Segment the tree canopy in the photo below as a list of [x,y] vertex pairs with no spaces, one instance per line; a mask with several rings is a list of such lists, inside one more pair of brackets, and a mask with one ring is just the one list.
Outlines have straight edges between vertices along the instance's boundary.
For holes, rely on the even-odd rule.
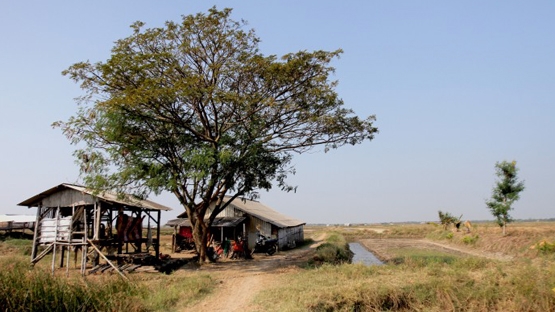
[[520,198],[520,194],[524,189],[524,181],[519,181],[517,176],[518,170],[516,166],[516,161],[509,162],[504,161],[496,163],[496,173],[498,180],[493,189],[491,199],[485,202],[487,206],[503,231],[503,235],[505,235],[506,227],[507,224],[513,221],[510,213],[513,203]]
[[[361,120],[352,110],[345,108],[335,89],[337,82],[329,79],[334,70],[329,63],[343,51],[301,51],[280,56],[260,54],[258,46],[260,40],[253,30],[245,29],[246,22],[231,20],[232,9],[219,10],[214,7],[206,13],[183,16],[180,23],[170,21],[160,28],[145,28],[142,22],[133,23],[131,36],[116,41],[108,61],[95,63],[87,61],[74,64],[62,73],[81,85],[85,93],[80,99],[77,114],[67,120],[55,123],[77,148],[76,154],[85,184],[99,190],[111,189],[134,193],[143,197],[153,192],[169,191],[177,197],[191,220],[196,241],[205,247],[207,227],[229,202],[224,200],[224,195],[230,195],[232,199],[242,196],[256,196],[257,190],[270,189],[274,182],[286,192],[294,188],[286,183],[286,176],[295,172],[290,160],[295,153],[303,153],[319,146],[326,150],[373,139],[377,131],[374,115]],[[215,207],[207,217],[208,206]]]

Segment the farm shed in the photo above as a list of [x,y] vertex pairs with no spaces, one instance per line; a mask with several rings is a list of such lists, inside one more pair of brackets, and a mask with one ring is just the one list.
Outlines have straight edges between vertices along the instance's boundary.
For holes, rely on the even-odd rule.
[[[304,241],[304,228],[305,222],[286,216],[259,202],[241,198],[237,198],[230,203],[216,218],[244,218],[239,225],[245,233],[248,240],[248,247],[254,246],[257,238],[257,232],[267,236],[278,239],[278,245],[280,249],[287,247],[292,248],[299,242]],[[177,217],[187,218],[186,212]],[[231,198],[226,196],[224,200],[226,201]],[[212,232],[217,239],[217,233]]]
[[[167,211],[172,209],[148,200],[141,200],[131,195],[124,195],[108,192],[96,193],[82,186],[70,184],[61,184],[34,196],[17,205],[37,208],[31,257],[31,264],[38,262],[47,254],[52,252],[52,270],[54,270],[57,249],[60,253],[60,268],[64,265],[64,255],[67,250],[66,262],[69,268],[69,251],[75,251],[75,259],[77,259],[77,251],[81,250],[81,273],[85,274],[88,251],[95,256],[92,261],[98,264],[100,256],[111,265],[110,259],[120,261],[135,256],[146,256],[152,248],[156,257],[159,258],[160,224],[161,211]],[[146,237],[143,237],[143,223],[147,224]],[[39,246],[44,246],[42,252],[38,254]]]

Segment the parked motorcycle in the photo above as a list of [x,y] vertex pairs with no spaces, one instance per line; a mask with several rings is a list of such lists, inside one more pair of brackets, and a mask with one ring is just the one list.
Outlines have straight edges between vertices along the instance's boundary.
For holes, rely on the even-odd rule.
[[265,253],[269,255],[272,255],[278,251],[278,243],[277,239],[273,239],[269,237],[267,237],[261,234],[258,234],[258,238],[257,239],[254,247],[251,254],[254,253]]
[[222,257],[224,251],[221,245],[222,244],[218,242],[214,242],[208,247],[207,248],[206,253],[208,260],[212,262],[216,262],[217,260],[218,259]]

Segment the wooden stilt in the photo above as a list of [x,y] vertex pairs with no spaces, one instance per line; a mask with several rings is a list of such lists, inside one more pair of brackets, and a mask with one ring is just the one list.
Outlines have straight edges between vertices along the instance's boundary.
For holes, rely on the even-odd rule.
[[160,224],[161,212],[159,209],[157,212],[157,225],[156,240],[155,255],[156,259],[159,259],[160,253]]
[[42,218],[42,212],[43,208],[39,205],[37,208],[37,212],[34,231],[33,242],[31,256],[31,261],[34,265],[34,259],[36,259],[36,257],[38,249],[39,240],[39,236],[38,234],[40,225]]
[[54,241],[52,260],[52,274],[54,274],[55,270],[55,264],[57,244],[56,244],[58,237],[58,229],[59,217],[59,213],[60,207],[58,207],[58,209],[56,211],[55,223],[55,227],[54,234],[55,232]]
[[106,258],[94,244],[92,241],[87,239],[87,241],[91,246],[94,249],[98,252],[100,256],[106,260],[108,264],[114,268],[125,280],[129,281],[127,277],[123,274],[123,272],[116,267],[108,258]]

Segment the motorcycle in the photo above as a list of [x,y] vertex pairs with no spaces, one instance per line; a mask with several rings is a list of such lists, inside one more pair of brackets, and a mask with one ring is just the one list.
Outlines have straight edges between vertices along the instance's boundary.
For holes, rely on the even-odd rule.
[[269,237],[267,237],[261,234],[258,234],[258,238],[257,239],[254,247],[252,250],[251,255],[254,253],[265,253],[268,255],[272,255],[278,251],[278,243],[277,239],[273,239]]
[[212,245],[208,247],[207,248],[206,253],[207,257],[210,262],[216,262],[217,260],[218,259],[222,257],[224,251],[221,245],[221,243],[215,242],[210,244]]

